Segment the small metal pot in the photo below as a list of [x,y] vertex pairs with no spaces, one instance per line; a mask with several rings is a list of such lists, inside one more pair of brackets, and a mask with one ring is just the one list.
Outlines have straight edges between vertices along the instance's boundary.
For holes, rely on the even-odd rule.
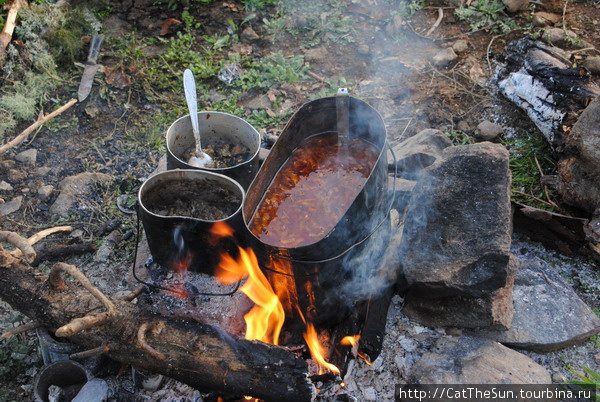
[[[177,169],[157,174],[149,178],[140,188],[138,195],[139,204],[138,213],[146,234],[149,249],[155,261],[165,268],[176,270],[181,268],[181,264],[185,262],[185,268],[190,271],[212,274],[216,265],[220,260],[220,256],[224,250],[212,237],[210,230],[216,222],[224,222],[233,228],[236,236],[243,236],[245,228],[241,214],[241,210],[245,194],[243,189],[238,182],[224,175],[200,170],[185,170]],[[218,220],[201,219],[185,216],[165,216],[154,213],[148,207],[151,199],[159,194],[166,204],[178,198],[177,188],[193,188],[206,195],[206,200],[217,203],[221,201],[219,194],[215,193],[216,188],[226,189],[239,195],[239,204],[233,213],[224,219]]]
[[189,164],[180,157],[195,144],[191,123],[189,115],[184,116],[175,121],[168,129],[166,137],[167,149],[167,169],[199,169],[225,175],[239,182],[243,188],[247,189],[258,172],[259,164],[260,135],[254,127],[244,120],[236,116],[224,112],[206,111],[198,113],[199,127],[203,146],[213,144],[218,141],[233,144],[241,144],[250,150],[251,158],[244,162],[225,168],[200,168]]
[[34,385],[34,397],[36,402],[49,402],[49,388],[53,385],[57,386],[68,392],[67,400],[72,400],[90,378],[90,376],[83,366],[76,362],[69,360],[61,360],[53,363],[44,367],[37,376]]

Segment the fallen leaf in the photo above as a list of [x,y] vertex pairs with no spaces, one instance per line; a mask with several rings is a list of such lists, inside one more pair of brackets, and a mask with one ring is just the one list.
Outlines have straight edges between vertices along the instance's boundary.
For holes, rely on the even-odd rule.
[[161,23],[161,27],[159,35],[164,36],[172,34],[176,32],[183,23],[179,20],[174,18],[169,18],[167,19]]
[[106,83],[114,87],[121,89],[131,86],[132,82],[131,77],[125,72],[125,68],[123,66],[119,66],[115,68],[111,68],[105,67],[106,77]]

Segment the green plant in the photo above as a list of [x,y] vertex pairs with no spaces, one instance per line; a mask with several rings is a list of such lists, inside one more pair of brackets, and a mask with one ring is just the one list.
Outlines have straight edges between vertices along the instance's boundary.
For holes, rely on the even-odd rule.
[[279,3],[279,1],[277,0],[244,0],[243,2],[246,10],[251,11],[261,10],[267,7],[272,6],[273,6]]
[[264,90],[286,83],[295,83],[306,78],[306,73],[309,68],[304,62],[304,57],[299,55],[285,58],[282,53],[273,53],[260,60],[253,61],[246,67],[239,80],[239,84],[242,90],[259,89]]
[[583,373],[576,371],[573,367],[566,363],[565,363],[568,368],[577,378],[576,380],[568,380],[567,383],[582,386],[587,390],[589,390],[596,393],[590,396],[592,396],[591,400],[600,401],[600,373],[588,367],[583,367]]
[[555,195],[553,191],[544,187],[541,183],[542,174],[548,174],[553,172],[555,168],[555,164],[550,155],[550,150],[548,145],[539,132],[528,133],[526,132],[521,132],[516,139],[504,140],[503,143],[507,148],[510,155],[509,160],[509,164],[512,175],[512,198],[514,201],[544,209],[551,210],[555,209],[548,199],[546,192],[554,198]]
[[600,348],[600,336],[596,335],[589,337],[590,341],[594,342],[594,347],[596,348]]
[[466,134],[459,131],[450,130],[452,131],[445,132],[445,135],[450,138],[455,145],[464,145],[473,144],[474,142],[473,138],[470,136]]
[[458,18],[469,22],[472,31],[476,31],[482,29],[490,30],[491,32],[502,33],[508,33],[518,28],[514,20],[505,13],[506,7],[500,0],[480,0],[473,3],[466,7],[462,6],[455,9],[455,13]]

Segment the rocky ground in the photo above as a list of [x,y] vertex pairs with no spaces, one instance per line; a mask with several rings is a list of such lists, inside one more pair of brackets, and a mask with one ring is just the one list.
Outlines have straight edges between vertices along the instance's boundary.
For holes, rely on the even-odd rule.
[[[378,110],[385,121],[389,141],[395,146],[425,129],[437,129],[454,144],[470,144],[486,139],[509,147],[513,183],[512,200],[581,218],[593,218],[593,209],[564,202],[560,189],[544,188],[540,176],[559,176],[557,161],[565,156],[548,146],[530,118],[499,92],[494,79],[497,69],[505,63],[506,44],[530,34],[571,30],[575,36],[560,45],[572,49],[570,64],[587,66],[593,82],[598,80],[598,64],[600,10],[595,1],[534,1],[526,8],[509,12],[499,1],[464,2],[463,13],[455,11],[460,1],[418,3],[405,1],[320,2],[253,9],[239,2],[132,1],[94,3],[93,23],[76,38],[81,42],[99,30],[107,36],[99,60],[103,67],[96,77],[90,97],[52,120],[22,144],[0,156],[0,220],[3,229],[29,236],[47,227],[70,225],[73,231],[54,234],[39,245],[47,257],[38,264],[45,273],[56,259],[78,265],[98,287],[112,294],[136,285],[127,281],[137,239],[135,218],[131,213],[137,190],[164,154],[164,134],[169,124],[186,113],[181,85],[182,69],[192,67],[200,84],[199,93],[202,109],[226,111],[246,118],[263,136],[265,146],[271,145],[292,112],[311,99],[331,95],[342,85]],[[369,367],[359,358],[350,365],[343,389],[336,386],[323,392],[327,399],[344,393],[359,400],[393,400],[393,385],[411,380],[412,367],[445,335],[467,335],[467,329],[426,327],[407,318],[403,309],[406,301],[396,295],[388,314],[387,332],[381,357]],[[580,253],[569,256],[543,247],[517,234],[510,250],[524,263],[538,261],[549,282],[566,291],[560,277],[597,313],[600,307],[598,261]],[[22,400],[31,398],[33,379],[42,364],[37,356],[35,335],[29,334],[2,341],[0,355],[1,400]],[[575,346],[549,353],[519,350],[544,367],[555,384],[575,377],[566,364],[581,372],[584,367],[599,371],[598,339],[586,337]],[[3,92],[14,87],[27,71],[37,71],[33,32],[44,27],[38,17],[24,15],[3,69]],[[168,379],[156,392],[135,388],[128,368],[106,378],[116,400],[201,400],[198,392]],[[79,46],[73,60],[59,59],[57,84],[43,96],[33,101],[34,108],[49,111],[75,97],[88,46]],[[4,330],[26,320],[2,303],[0,325]],[[4,144],[35,120],[35,115],[4,132]],[[557,326],[545,328],[549,333],[574,321],[579,317],[552,316]],[[80,246],[82,250],[78,256],[72,247],[57,257],[50,253],[54,246]],[[487,344],[469,345],[468,349],[488,348]],[[437,349],[453,350],[447,341]],[[569,117],[576,121],[581,109]],[[511,356],[501,349],[495,355]],[[422,364],[421,370],[436,371]]]

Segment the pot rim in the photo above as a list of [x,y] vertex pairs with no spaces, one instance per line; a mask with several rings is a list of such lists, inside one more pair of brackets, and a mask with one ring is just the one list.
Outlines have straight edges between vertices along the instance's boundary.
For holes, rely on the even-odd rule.
[[[155,174],[148,178],[140,187],[138,191],[138,206],[144,210],[144,212],[158,218],[172,220],[188,219],[200,222],[208,222],[213,223],[220,222],[224,222],[239,213],[243,206],[246,194],[242,186],[236,181],[225,175],[218,173],[195,169],[174,169]],[[238,208],[232,213],[225,218],[218,220],[201,219],[188,216],[176,215],[166,216],[157,214],[152,212],[146,207],[142,201],[142,192],[145,192],[147,184],[159,176],[168,175],[177,175],[177,174],[189,176],[189,175],[204,176],[204,178],[213,179],[219,179],[233,183],[236,188],[240,191],[241,197]]]
[[[214,172],[224,171],[236,168],[251,163],[259,154],[261,146],[261,137],[259,132],[250,123],[238,116],[229,113],[216,111],[199,111],[197,115],[213,114],[225,116],[234,118],[240,121],[247,126],[252,132],[256,134],[255,136],[258,140],[258,145],[256,150],[248,160],[234,165],[221,168],[202,167],[203,170]],[[167,152],[171,154],[175,159],[185,165],[186,169],[181,170],[187,170],[188,165],[190,170],[196,168],[182,159],[172,151],[169,145],[169,134],[176,123],[182,120],[189,118],[189,113],[175,120],[168,128],[166,132],[166,146]]]

